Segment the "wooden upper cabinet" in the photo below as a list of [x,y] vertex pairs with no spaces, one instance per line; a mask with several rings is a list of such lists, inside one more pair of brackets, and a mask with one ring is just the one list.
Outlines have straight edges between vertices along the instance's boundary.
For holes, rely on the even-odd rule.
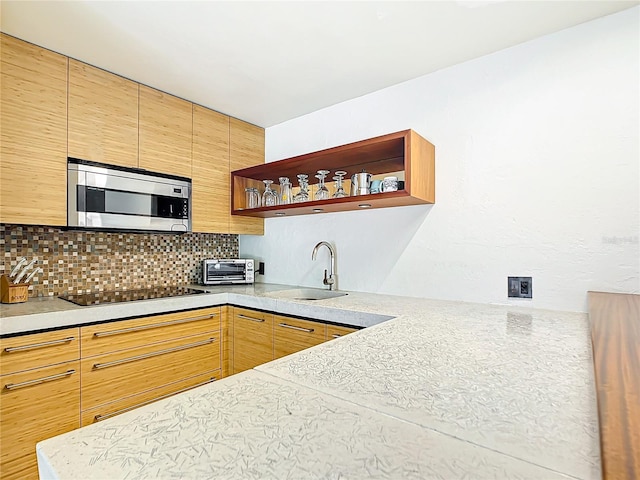
[[[230,170],[233,171],[265,163],[265,136],[264,129],[236,119],[230,118]],[[254,218],[235,215],[230,215],[230,233],[264,235],[264,220],[261,218]],[[236,188],[235,195],[243,197],[233,203],[243,204],[245,194],[244,189]],[[277,179],[270,178],[277,183]]]
[[67,224],[66,172],[67,160],[67,58],[1,33],[1,101],[0,128],[1,132],[0,163],[0,223],[31,224],[61,226]]
[[192,103],[140,84],[139,89],[139,167],[151,171],[191,178],[191,171],[192,157],[191,153],[192,143]]
[[68,150],[70,157],[110,164],[131,167],[138,167],[138,84],[134,82],[70,58],[69,69]]
[[197,105],[193,105],[192,200],[192,228],[193,232],[229,233],[230,211],[229,126],[230,117]]

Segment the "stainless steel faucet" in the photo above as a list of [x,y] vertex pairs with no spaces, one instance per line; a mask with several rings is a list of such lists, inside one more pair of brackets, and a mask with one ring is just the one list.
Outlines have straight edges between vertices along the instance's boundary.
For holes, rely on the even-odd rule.
[[320,247],[325,246],[327,247],[330,253],[330,265],[329,274],[327,277],[327,269],[324,270],[324,275],[323,284],[329,286],[329,290],[332,290],[337,287],[336,277],[335,272],[335,251],[331,244],[325,241],[320,241],[314,248],[312,254],[312,260],[315,260],[318,251]]

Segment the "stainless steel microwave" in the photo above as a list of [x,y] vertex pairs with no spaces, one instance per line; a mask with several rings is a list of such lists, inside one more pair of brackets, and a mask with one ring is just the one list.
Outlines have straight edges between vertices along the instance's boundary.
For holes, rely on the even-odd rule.
[[234,284],[247,284],[254,283],[254,259],[207,259],[202,261],[202,284],[207,285]]
[[187,178],[104,164],[68,158],[68,211],[67,218],[69,227],[92,229],[159,231],[182,233],[191,231],[191,180]]

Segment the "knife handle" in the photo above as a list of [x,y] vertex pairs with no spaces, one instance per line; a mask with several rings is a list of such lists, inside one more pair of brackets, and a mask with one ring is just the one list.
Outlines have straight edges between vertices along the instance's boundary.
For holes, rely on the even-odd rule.
[[32,271],[27,277],[24,282],[25,283],[29,283],[34,276],[39,273],[43,273],[43,269],[40,267],[38,267],[38,268]]
[[14,284],[18,284],[27,273],[30,268],[38,261],[35,257],[28,265],[24,267],[20,274],[18,275],[14,281]]
[[20,268],[27,261],[26,257],[21,257],[18,261],[18,262],[9,275],[9,278],[13,278],[18,272]]

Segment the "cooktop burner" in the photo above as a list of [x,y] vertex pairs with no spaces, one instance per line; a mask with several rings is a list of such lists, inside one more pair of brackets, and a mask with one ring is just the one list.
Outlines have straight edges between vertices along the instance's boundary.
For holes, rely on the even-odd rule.
[[108,303],[112,303],[162,298],[189,295],[207,293],[205,291],[179,286],[169,286],[165,287],[154,287],[146,289],[119,291],[111,291],[82,294],[70,294],[59,296],[62,299],[81,306],[87,306]]

